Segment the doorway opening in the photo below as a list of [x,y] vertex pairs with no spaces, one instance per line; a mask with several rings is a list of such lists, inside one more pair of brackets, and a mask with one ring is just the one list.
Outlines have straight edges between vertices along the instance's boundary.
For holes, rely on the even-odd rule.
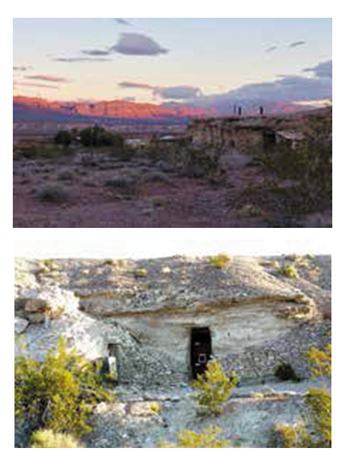
[[192,375],[193,379],[196,379],[198,375],[202,375],[206,371],[207,365],[210,359],[212,352],[211,335],[209,327],[203,327],[201,328],[192,328],[191,333],[191,367]]
[[274,131],[272,130],[265,130],[263,133],[263,142],[264,150],[268,150],[269,149],[276,144],[276,135]]

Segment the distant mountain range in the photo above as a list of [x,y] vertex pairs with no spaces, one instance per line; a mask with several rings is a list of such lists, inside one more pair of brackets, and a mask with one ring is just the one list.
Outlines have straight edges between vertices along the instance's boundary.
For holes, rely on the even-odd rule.
[[165,121],[176,122],[195,117],[207,117],[216,115],[215,109],[210,109],[200,108],[178,104],[173,104],[159,105],[144,103],[137,103],[118,100],[93,102],[67,102],[49,101],[44,99],[20,96],[13,97],[13,122],[32,121],[65,121],[108,119]]

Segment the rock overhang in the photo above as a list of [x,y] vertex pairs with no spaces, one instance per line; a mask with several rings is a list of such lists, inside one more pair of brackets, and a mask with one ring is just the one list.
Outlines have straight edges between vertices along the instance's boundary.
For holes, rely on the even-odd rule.
[[[27,262],[27,272],[35,277],[35,284],[31,285],[32,290],[48,285],[52,287],[57,286],[64,290],[70,290],[80,301],[80,309],[96,317],[150,314],[159,315],[180,312],[208,312],[223,308],[272,302],[302,308],[300,314],[309,315],[315,312],[312,299],[285,279],[278,278],[264,269],[256,257],[232,257],[222,270],[213,266],[208,258],[173,257],[160,259],[146,260],[79,260],[65,259],[47,262],[35,260]],[[29,288],[21,289],[21,283],[17,288],[17,294],[22,295]],[[19,282],[23,281],[23,262],[19,262],[22,274]],[[136,272],[143,269],[142,278]],[[25,276],[24,281],[34,282]]]

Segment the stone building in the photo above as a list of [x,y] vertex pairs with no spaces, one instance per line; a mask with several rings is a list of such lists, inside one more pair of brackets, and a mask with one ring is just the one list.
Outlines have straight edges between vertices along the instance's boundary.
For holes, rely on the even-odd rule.
[[235,149],[241,153],[251,153],[258,150],[266,150],[276,142],[276,135],[273,128],[266,126],[263,119],[252,117],[241,118],[233,117],[225,118],[199,119],[192,121],[187,130],[187,134],[194,145],[212,145],[221,146],[227,149]]
[[119,383],[143,386],[174,385],[187,382],[203,371],[210,357],[218,358],[227,370],[235,369],[243,381],[272,376],[280,362],[291,362],[301,376],[307,376],[308,370],[304,354],[311,345],[324,346],[329,340],[330,289],[324,284],[318,286],[313,280],[318,271],[328,282],[330,269],[329,260],[320,260],[316,267],[312,262],[300,268],[303,277],[294,281],[280,275],[276,261],[265,261],[255,258],[232,258],[223,269],[216,268],[209,259],[174,258],[136,261],[60,260],[46,265],[37,261],[17,261],[16,295],[17,353],[22,351],[20,340],[25,336],[25,353],[42,359],[47,349],[54,346],[59,335],[63,335],[69,344],[90,359],[109,358],[116,362]]

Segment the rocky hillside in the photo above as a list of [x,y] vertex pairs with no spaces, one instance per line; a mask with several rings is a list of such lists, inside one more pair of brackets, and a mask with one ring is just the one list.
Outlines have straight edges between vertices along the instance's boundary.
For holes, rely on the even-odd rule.
[[[331,270],[330,257],[326,256],[296,256],[261,258],[251,257],[233,257],[221,268],[217,268],[217,262],[208,258],[192,258],[179,256],[175,257],[150,260],[122,260],[118,259],[98,260],[65,259],[53,260],[28,260],[20,259],[16,261],[16,291],[18,295],[33,290],[45,287],[58,287],[64,290],[71,290],[80,300],[80,307],[90,313],[101,317],[120,313],[145,312],[153,312],[167,309],[184,310],[222,305],[233,305],[256,299],[280,299],[302,301],[309,303],[314,299],[319,314],[329,312],[331,284]],[[282,273],[285,266],[294,266],[298,274],[298,278],[289,278]]]
[[[295,423],[306,413],[305,396],[309,386],[319,386],[323,381],[280,382],[274,377],[266,379],[259,377],[234,389],[222,415],[215,418],[198,416],[198,411],[188,377],[183,376],[165,350],[159,352],[150,344],[146,347],[133,330],[119,323],[118,317],[146,322],[157,341],[161,342],[162,321],[165,317],[175,340],[175,320],[184,318],[193,322],[209,313],[214,327],[224,325],[228,312],[237,310],[241,317],[237,324],[232,351],[238,348],[237,338],[251,337],[253,327],[246,318],[258,325],[266,324],[262,314],[256,313],[262,309],[268,313],[275,307],[283,310],[281,321],[277,319],[275,332],[282,321],[287,328],[291,319],[297,319],[297,328],[276,341],[253,354],[252,347],[240,354],[229,354],[223,362],[224,367],[230,368],[231,357],[235,369],[250,363],[258,372],[275,364],[274,354],[282,356],[287,346],[287,352],[295,355],[293,362],[314,342],[323,344],[329,341],[331,290],[331,260],[329,256],[293,256],[279,257],[190,258],[181,256],[149,260],[131,260],[55,259],[51,260],[19,259],[15,260],[15,313],[16,353],[30,355],[41,360],[49,348],[55,345],[59,336],[64,336],[68,344],[92,360],[106,357],[106,341],[112,341],[119,347],[118,386],[114,389],[117,400],[97,405],[89,422],[92,428],[91,433],[82,440],[86,447],[156,447],[165,442],[175,442],[177,433],[187,429],[198,431],[214,425],[220,428],[222,438],[228,440],[232,447],[272,447],[275,423]],[[28,438],[25,426],[18,422],[16,426],[16,447],[28,447]],[[266,339],[271,328],[267,327],[267,332],[262,328],[262,337]]]

